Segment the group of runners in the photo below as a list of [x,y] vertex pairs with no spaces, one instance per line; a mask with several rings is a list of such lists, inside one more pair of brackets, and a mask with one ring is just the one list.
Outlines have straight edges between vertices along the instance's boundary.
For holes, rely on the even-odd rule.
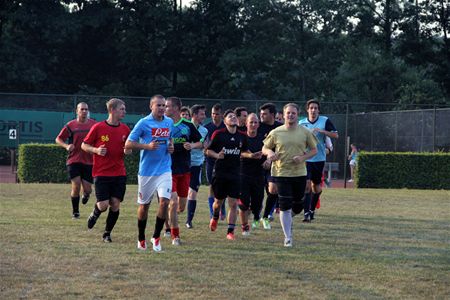
[[[95,182],[95,195],[97,200],[87,222],[88,229],[92,229],[103,212],[109,209],[103,234],[103,241],[112,242],[111,233],[119,216],[120,204],[124,199],[126,188],[126,175],[124,156],[135,150],[140,150],[138,180],[137,249],[147,250],[146,231],[149,207],[153,199],[157,199],[158,205],[153,232],[150,241],[155,252],[161,251],[161,233],[171,238],[173,246],[181,245],[179,217],[187,208],[185,225],[187,229],[193,228],[203,163],[209,185],[208,203],[210,210],[209,231],[216,231],[220,220],[227,220],[226,239],[234,240],[238,217],[243,237],[249,235],[251,230],[261,226],[267,230],[271,229],[270,220],[275,208],[280,214],[280,222],[283,230],[285,247],[292,247],[292,217],[303,212],[303,222],[311,222],[315,217],[315,209],[321,193],[322,174],[326,156],[326,138],[338,138],[337,130],[327,117],[320,115],[320,103],[313,99],[308,101],[305,106],[307,117],[299,121],[300,108],[295,102],[284,105],[281,115],[277,113],[275,104],[267,103],[260,107],[259,116],[243,107],[223,111],[220,104],[213,105],[211,112],[211,122],[205,125],[206,109],[205,105],[194,105],[189,108],[182,106],[181,98],[156,95],[150,99],[150,114],[139,120],[131,130],[121,122],[126,113],[125,102],[114,97],[107,102],[108,118],[100,123],[88,118],[88,105],[83,102],[77,105],[77,118],[67,123],[56,138],[56,142],[68,151],[67,167],[71,182],[72,219],[80,218],[79,203],[87,204],[92,190],[91,184]],[[265,205],[263,199],[267,193]]]

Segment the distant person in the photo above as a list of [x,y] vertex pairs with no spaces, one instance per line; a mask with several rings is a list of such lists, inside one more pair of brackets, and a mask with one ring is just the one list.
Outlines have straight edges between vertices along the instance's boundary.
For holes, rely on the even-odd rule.
[[321,184],[323,171],[326,159],[326,142],[325,138],[328,137],[336,139],[338,138],[338,133],[334,125],[328,117],[320,115],[320,104],[318,100],[312,99],[306,102],[305,108],[307,113],[307,117],[299,121],[299,124],[309,129],[316,137],[318,141],[317,148],[317,154],[313,157],[307,160],[308,179],[306,188],[305,199],[304,222],[309,222],[315,218],[315,209],[319,200],[322,189]]
[[350,168],[351,174],[351,178],[347,181],[349,182],[353,182],[354,180],[355,169],[357,164],[357,158],[359,154],[357,146],[355,144],[351,144],[351,152],[349,156],[348,157]]
[[[199,188],[201,183],[202,171],[202,166],[205,159],[204,148],[198,149],[191,149],[191,161],[190,174],[191,172],[190,180],[188,197],[187,208],[187,220],[185,225],[189,229],[193,228],[193,221],[196,209],[197,203],[197,196]],[[207,135],[208,131],[202,124],[206,117],[206,107],[203,105],[195,105],[191,107],[192,122],[202,136],[201,142],[204,143]]]
[[117,221],[120,211],[120,204],[124,199],[126,188],[126,171],[124,161],[124,154],[130,154],[131,150],[124,150],[125,142],[130,132],[129,127],[120,122],[125,116],[126,112],[125,104],[122,100],[115,98],[111,98],[106,104],[108,112],[108,119],[102,122],[98,122],[92,127],[82,143],[82,149],[87,152],[93,154],[93,167],[92,174],[94,178],[97,202],[94,206],[94,210],[89,217],[87,224],[88,229],[92,229],[100,215],[109,208],[105,229],[103,235],[103,242],[112,242],[111,233]]
[[[211,112],[211,122],[205,125],[205,127],[208,131],[206,142],[207,146],[210,143],[213,133],[218,129],[224,128],[225,126],[222,115],[222,108],[221,104],[217,103],[212,107]],[[212,174],[214,166],[216,160],[212,157],[206,156],[206,177],[209,185],[209,189],[208,202],[210,213],[210,218],[212,218],[213,214],[214,193],[212,187]],[[223,220],[226,216],[225,201],[221,207],[220,218]]]
[[278,188],[278,192],[280,211],[280,220],[284,235],[284,247],[292,247],[292,215],[300,213],[303,208],[302,199],[305,191],[307,170],[304,162],[318,153],[316,147],[317,141],[312,133],[304,127],[298,125],[298,106],[293,103],[288,103],[283,107],[285,124],[271,131],[264,141],[264,146],[262,151],[272,163],[271,172],[272,177]]
[[246,135],[237,130],[237,117],[231,109],[224,112],[224,123],[226,127],[215,131],[212,136],[211,141],[207,149],[207,155],[216,159],[214,167],[212,182],[212,186],[215,198],[213,209],[213,217],[210,221],[210,230],[215,231],[218,224],[220,209],[225,199],[227,198],[229,207],[228,218],[227,240],[235,240],[234,232],[237,216],[237,199],[240,193],[240,166],[241,156],[249,158],[252,154],[248,152],[248,144]]
[[92,155],[82,150],[81,145],[87,134],[96,121],[88,118],[89,111],[88,106],[84,101],[77,104],[76,112],[77,118],[67,123],[61,130],[55,140],[56,143],[67,150],[68,154],[66,163],[67,169],[71,182],[71,188],[72,218],[76,220],[80,218],[79,206],[81,187],[83,187],[82,203],[85,204],[88,202],[92,190],[91,186],[93,182],[92,173]]
[[181,106],[180,113],[180,117],[185,119],[187,120],[191,120],[191,115],[189,107],[185,106],[183,106],[182,108]]
[[168,211],[169,203],[172,193],[172,185],[171,154],[174,150],[173,144],[171,140],[173,129],[173,120],[165,115],[165,98],[160,95],[156,95],[151,98],[150,103],[151,114],[139,120],[131,132],[127,141],[125,147],[129,149],[140,149],[140,157],[138,179],[138,197],[137,202],[139,205],[137,214],[138,216],[138,237],[137,248],[144,251],[147,250],[147,243],[145,233],[147,223],[149,207],[155,194],[159,195],[159,203],[153,235],[151,241],[154,252],[160,252],[162,249],[160,241],[160,235],[163,228]]
[[238,130],[242,132],[246,132],[247,128],[246,127],[246,121],[248,114],[247,108],[245,107],[236,107],[234,110],[234,112],[238,120],[238,124],[237,129]]
[[284,123],[283,112],[279,111],[277,111],[275,118],[275,120],[281,123]]

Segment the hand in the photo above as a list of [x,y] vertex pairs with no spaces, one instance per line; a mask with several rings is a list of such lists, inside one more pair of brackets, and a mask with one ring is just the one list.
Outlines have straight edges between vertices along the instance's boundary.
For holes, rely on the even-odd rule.
[[157,150],[159,148],[159,144],[158,142],[154,140],[155,141],[150,142],[147,147],[147,150]]
[[298,155],[293,157],[293,161],[296,163],[300,163],[305,161],[305,160],[303,155]]
[[130,155],[132,153],[132,149],[125,149],[124,147],[124,154],[126,155]]
[[275,161],[279,159],[279,157],[278,153],[272,152],[267,156],[267,159],[271,162]]
[[192,147],[191,143],[187,142],[183,143],[183,145],[184,149],[189,150],[193,149],[192,148]]
[[251,156],[253,159],[261,159],[262,155],[262,151],[257,151],[259,152],[252,153]]
[[106,149],[104,144],[101,145],[97,148],[95,148],[95,152],[97,155],[104,156],[107,154],[107,147]]
[[323,133],[323,130],[319,128],[313,128],[313,133]]
[[72,144],[68,144],[70,145],[67,145],[66,149],[68,152],[72,152],[74,149],[74,145]]
[[174,145],[172,141],[173,140],[170,140],[168,146],[168,151],[171,155],[174,151]]
[[223,149],[218,153],[217,158],[218,159],[224,159],[225,153],[224,152],[225,148],[221,148]]
[[271,167],[271,162],[269,160],[265,160],[262,165],[262,166],[265,170],[269,170]]

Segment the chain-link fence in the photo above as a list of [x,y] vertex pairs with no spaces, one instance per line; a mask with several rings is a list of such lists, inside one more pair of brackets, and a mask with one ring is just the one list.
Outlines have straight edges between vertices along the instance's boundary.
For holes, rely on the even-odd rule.
[[[329,156],[328,161],[339,163],[339,171],[336,175],[343,178],[348,167],[347,156],[349,152],[349,143],[355,143],[360,150],[371,151],[408,151],[415,152],[450,151],[450,105],[415,105],[380,103],[322,101],[320,110],[322,115],[328,116],[339,132],[339,139],[334,142],[334,150]],[[26,130],[38,125],[26,120],[27,116],[32,111],[45,111],[49,113],[43,118],[55,118],[49,112],[64,112],[70,115],[63,118],[75,116],[74,112],[77,103],[82,102],[88,103],[91,113],[106,114],[105,102],[113,96],[67,95],[41,94],[18,94],[0,93],[0,137],[7,134],[9,129],[14,128]],[[214,104],[220,103],[224,110],[241,106],[245,107],[252,112],[259,112],[259,107],[266,102],[273,102],[279,111],[288,102],[295,102],[303,108],[304,102],[298,101],[215,99],[191,98],[182,98],[183,105],[190,106],[197,104],[205,105],[209,111]],[[149,97],[139,97],[117,96],[126,102],[127,113],[137,118],[149,114]],[[24,120],[11,120],[11,111],[18,112],[22,115]],[[8,161],[9,149],[0,153],[0,162]],[[57,125],[52,125],[50,129],[60,131]],[[4,151],[9,146],[0,144]],[[48,142],[52,142],[54,133],[52,131],[51,138]],[[304,109],[300,117],[306,117]]]

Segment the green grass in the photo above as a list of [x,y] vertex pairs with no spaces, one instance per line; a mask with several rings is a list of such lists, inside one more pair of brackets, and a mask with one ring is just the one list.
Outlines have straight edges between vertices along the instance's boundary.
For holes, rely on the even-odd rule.
[[[164,253],[140,252],[136,250],[137,227],[136,222],[135,186],[129,186],[117,225],[113,232],[113,244],[105,244],[100,240],[105,219],[103,214],[92,232],[86,231],[86,219],[93,205],[93,200],[81,208],[82,220],[72,220],[70,216],[69,185],[49,184],[0,184],[0,299],[92,298],[193,299],[411,299],[450,299],[450,191],[330,189],[324,191],[316,222],[305,225],[296,217],[294,227],[294,248],[288,249],[283,247],[282,231],[277,217],[271,231],[256,230],[248,237],[237,236],[236,242],[225,240],[226,228],[222,221],[216,233],[208,232],[209,215],[206,198],[206,188],[202,187],[193,230],[188,230],[181,226],[182,247],[173,247],[167,239],[162,238]],[[153,230],[156,206],[152,203],[147,231],[149,237]],[[182,225],[185,218],[184,213],[180,218]]]

